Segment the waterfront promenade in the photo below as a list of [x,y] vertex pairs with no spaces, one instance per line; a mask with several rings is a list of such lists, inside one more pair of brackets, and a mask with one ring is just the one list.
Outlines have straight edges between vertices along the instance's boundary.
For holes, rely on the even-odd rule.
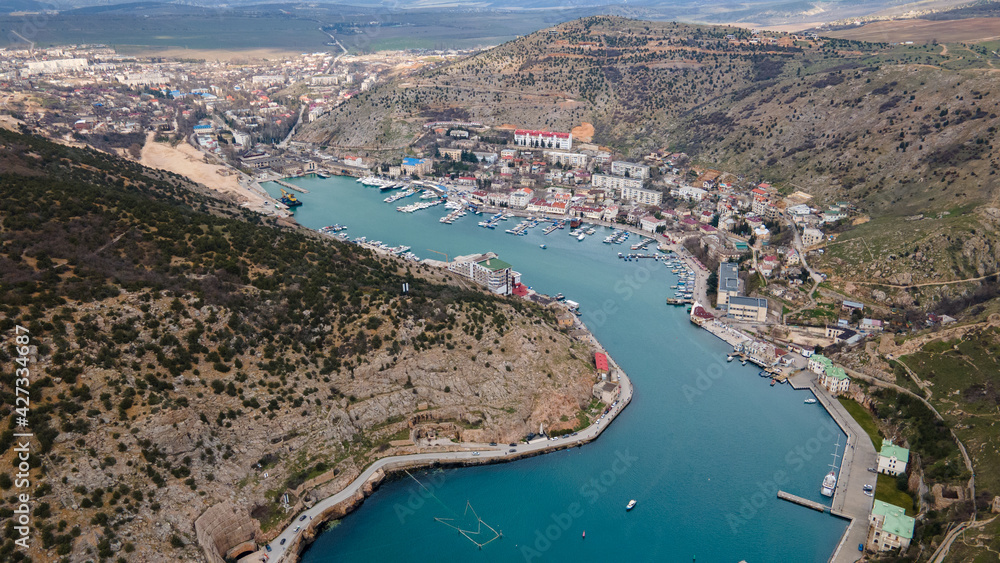
[[633,385],[628,377],[609,356],[609,361],[619,375],[620,388],[617,403],[603,418],[574,434],[527,444],[519,443],[514,454],[507,451],[513,448],[506,444],[494,445],[475,443],[455,444],[466,449],[464,451],[434,452],[388,457],[377,460],[368,467],[343,490],[318,502],[308,509],[298,514],[284,530],[269,543],[271,552],[260,551],[249,556],[248,561],[255,561],[253,557],[268,557],[268,563],[294,563],[325,521],[325,514],[333,512],[340,504],[345,514],[360,505],[358,497],[378,486],[388,473],[431,466],[437,464],[474,465],[506,462],[582,445],[597,439],[630,402],[634,393]]
[[793,388],[810,390],[846,435],[848,440],[843,455],[836,489],[831,506],[831,514],[849,520],[850,524],[829,561],[833,563],[853,563],[861,558],[862,554],[856,547],[866,542],[868,529],[868,519],[874,503],[874,497],[866,494],[862,487],[867,484],[875,486],[877,474],[867,471],[868,467],[877,467],[878,455],[868,435],[838,400],[817,384],[815,374],[805,369],[787,379]]

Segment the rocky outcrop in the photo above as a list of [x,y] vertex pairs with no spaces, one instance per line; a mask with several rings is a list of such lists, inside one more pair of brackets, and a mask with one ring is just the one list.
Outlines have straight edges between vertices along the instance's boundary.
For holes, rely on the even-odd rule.
[[207,559],[211,563],[225,563],[231,549],[247,542],[254,542],[260,531],[258,522],[229,502],[223,502],[213,506],[203,513],[194,523],[197,540]]

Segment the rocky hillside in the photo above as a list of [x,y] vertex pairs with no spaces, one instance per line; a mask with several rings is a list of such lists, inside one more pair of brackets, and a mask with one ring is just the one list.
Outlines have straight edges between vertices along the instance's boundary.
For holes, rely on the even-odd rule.
[[[313,482],[354,475],[372,458],[390,453],[411,438],[515,439],[544,422],[547,428],[572,428],[585,422],[593,376],[589,349],[556,329],[553,313],[530,305],[431,280],[425,267],[404,264],[273,222],[208,197],[184,179],[89,150],[72,149],[0,129],[0,326],[4,335],[0,416],[8,422],[0,436],[0,486],[6,496],[18,492],[12,484],[14,413],[14,329],[19,325],[30,330],[30,411],[27,428],[34,432],[32,482],[34,531],[31,561],[194,561],[204,557],[194,540],[193,521],[209,507],[226,500],[254,518],[265,533],[286,518],[277,501],[287,491],[295,503]],[[7,527],[0,555],[4,561],[29,560]],[[410,283],[410,294],[399,295],[403,282]]]
[[995,94],[996,70],[985,46],[896,45],[830,40],[811,42],[778,37],[774,45],[748,43],[754,37],[744,29],[596,17],[561,24],[414,78],[385,84],[344,104],[330,116],[303,129],[303,139],[345,146],[403,146],[425,121],[443,116],[567,131],[584,120],[595,124],[594,141],[639,156],[653,148],[669,147],[730,170],[782,181],[831,198],[846,197],[869,204],[873,209],[908,213],[997,197],[995,141],[1000,99]]

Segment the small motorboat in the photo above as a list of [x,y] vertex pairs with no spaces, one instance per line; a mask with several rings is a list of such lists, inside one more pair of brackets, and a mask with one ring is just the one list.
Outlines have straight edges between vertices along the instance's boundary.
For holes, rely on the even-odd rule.
[[776,382],[776,380],[772,378],[770,384],[770,386],[774,386]]
[[808,398],[810,399],[805,399],[804,402],[806,404],[813,404],[817,403],[817,399],[813,398]]
[[544,244],[540,244],[539,246],[541,249],[545,249],[548,247]]
[[631,499],[633,500],[630,500],[626,507],[626,510],[629,511],[633,509],[636,504],[637,500]]
[[586,535],[586,533],[584,530],[582,534],[582,539],[585,539]]

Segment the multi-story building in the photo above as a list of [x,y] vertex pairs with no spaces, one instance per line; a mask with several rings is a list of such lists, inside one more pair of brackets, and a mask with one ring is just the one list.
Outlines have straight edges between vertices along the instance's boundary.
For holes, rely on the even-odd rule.
[[690,201],[700,201],[706,197],[708,193],[707,190],[690,186],[678,186],[671,188],[670,195],[673,197]]
[[577,167],[586,167],[589,159],[587,155],[580,153],[576,153],[560,151],[553,151],[547,150],[543,153],[546,160],[552,164],[560,164]]
[[737,263],[731,262],[722,262],[719,267],[717,290],[717,307],[724,310],[728,305],[730,298],[741,295],[741,289]]
[[809,358],[807,366],[809,370],[818,375],[823,375],[827,369],[833,366],[832,361],[820,354],[813,353]]
[[911,542],[915,525],[915,518],[906,515],[903,508],[879,500],[875,500],[869,519],[869,530],[866,545],[867,549],[874,552],[880,552],[898,549],[905,550]]
[[492,253],[462,257],[457,258],[448,265],[448,269],[485,287],[495,293],[505,295],[511,294],[514,284],[519,282],[520,274],[512,270],[511,265],[499,259],[496,254]]
[[454,161],[461,161],[462,157],[462,150],[455,148],[439,148],[438,153],[443,157],[450,159]]
[[514,136],[515,145],[523,147],[558,149],[567,151],[572,149],[572,133],[567,133],[520,129],[515,131]]
[[638,189],[642,189],[643,182],[641,179],[637,179],[601,174],[593,174],[591,177],[591,183],[593,187],[615,190],[620,190],[624,188]]
[[[662,201],[662,193],[656,190],[651,190],[639,187],[622,186],[620,189],[620,199],[624,201],[632,201],[646,205],[655,206],[659,206]],[[628,180],[626,177],[622,179]]]
[[891,440],[885,440],[879,453],[878,470],[881,473],[895,476],[905,472],[908,461],[909,453],[909,449],[894,445]]
[[666,219],[658,219],[652,215],[648,215],[640,218],[640,229],[655,233],[659,227],[666,227]]
[[651,168],[647,165],[623,161],[613,161],[611,165],[611,175],[626,176],[631,178],[644,179],[649,178]]
[[729,296],[728,303],[727,317],[743,322],[765,322],[767,317],[767,312],[768,308],[767,299],[761,298],[755,298],[740,296]]
[[850,385],[850,380],[843,368],[831,365],[825,369],[823,374],[819,376],[818,380],[819,384],[826,388],[831,394],[836,395],[848,393]]
[[429,174],[432,170],[432,162],[428,159],[422,159],[407,157],[402,160],[401,168],[401,172],[408,175],[413,174],[422,175]]
[[533,190],[526,187],[515,190],[509,194],[509,207],[523,209],[529,204],[533,196]]
[[824,240],[824,233],[818,229],[812,228],[804,228],[802,235],[802,241],[805,246],[810,246],[818,244]]

